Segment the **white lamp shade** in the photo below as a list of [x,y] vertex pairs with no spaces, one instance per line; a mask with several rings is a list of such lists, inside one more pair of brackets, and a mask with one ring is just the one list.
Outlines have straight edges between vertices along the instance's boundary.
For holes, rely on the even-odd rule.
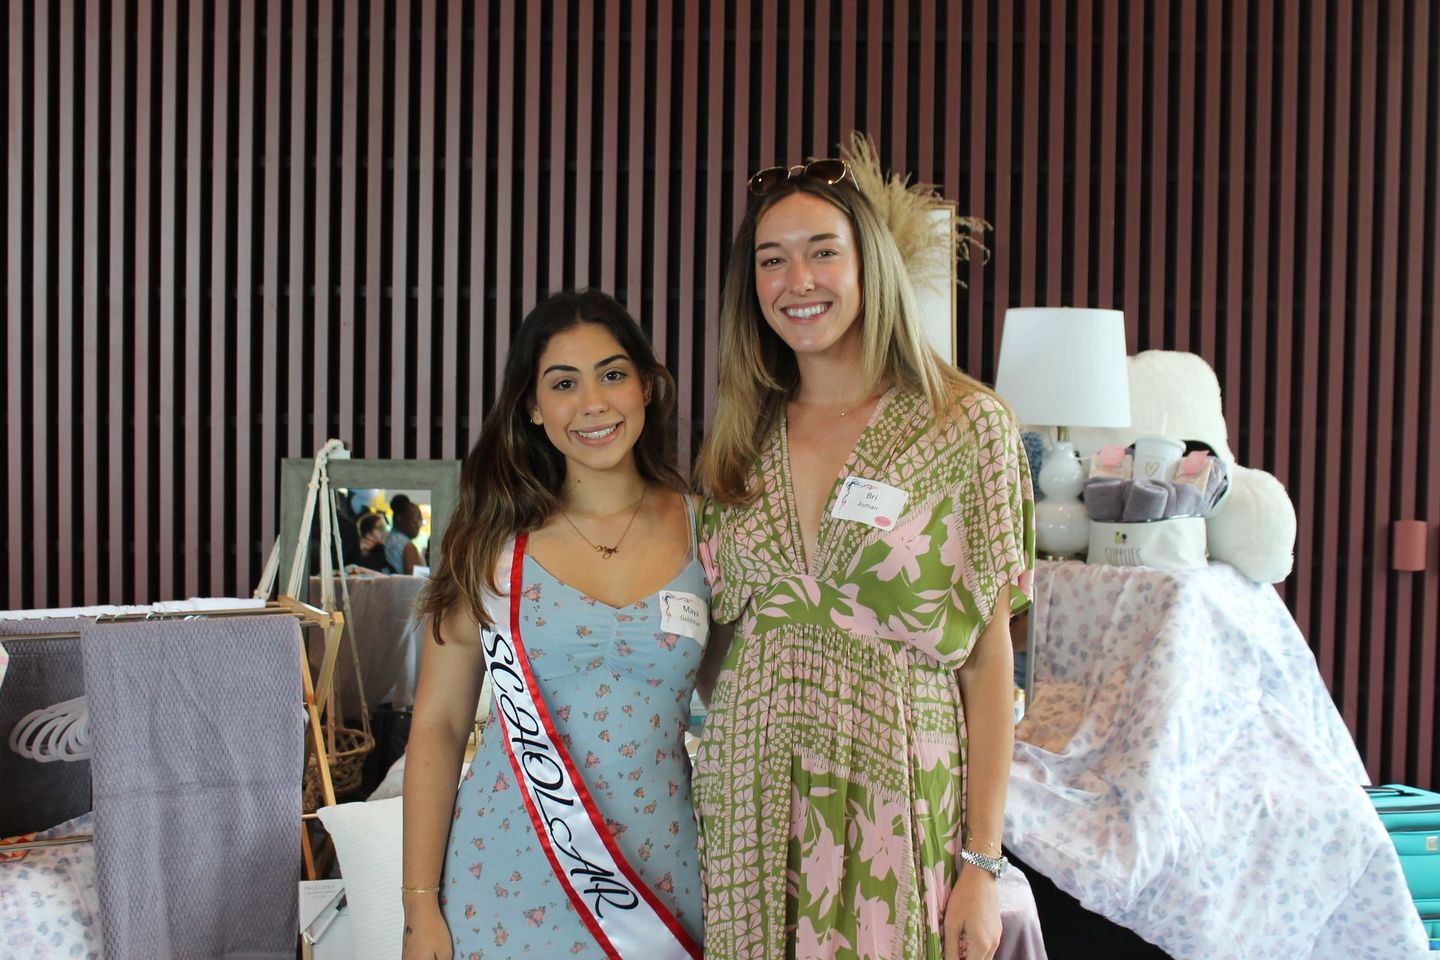
[[1006,310],[995,390],[1013,407],[1021,424],[1074,427],[1127,427],[1131,423],[1123,313],[1117,310],[1038,307]]

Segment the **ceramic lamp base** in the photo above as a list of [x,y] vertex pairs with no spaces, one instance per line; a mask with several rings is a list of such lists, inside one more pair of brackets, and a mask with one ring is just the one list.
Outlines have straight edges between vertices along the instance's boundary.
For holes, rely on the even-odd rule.
[[1047,497],[1036,504],[1036,550],[1042,556],[1058,558],[1075,557],[1084,554],[1088,546],[1090,521],[1086,509],[1079,498],[1084,486],[1084,470],[1070,441],[1057,442],[1044,461],[1039,480]]

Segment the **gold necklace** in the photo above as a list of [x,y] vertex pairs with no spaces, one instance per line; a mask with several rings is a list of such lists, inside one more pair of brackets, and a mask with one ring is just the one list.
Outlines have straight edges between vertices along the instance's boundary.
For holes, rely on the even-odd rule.
[[648,490],[647,486],[635,504],[629,521],[614,545],[610,546],[595,543],[578,527],[562,506],[560,512],[577,534],[581,536],[603,559],[608,560],[618,552],[625,537],[633,525]]

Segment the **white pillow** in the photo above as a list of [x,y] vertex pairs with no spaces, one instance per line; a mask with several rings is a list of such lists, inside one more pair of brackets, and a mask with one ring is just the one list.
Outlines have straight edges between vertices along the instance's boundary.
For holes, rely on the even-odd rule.
[[346,889],[349,913],[352,917],[356,960],[393,960],[401,955],[403,946],[402,862],[403,798],[398,797],[371,802],[353,802],[322,808],[316,812],[333,839]]

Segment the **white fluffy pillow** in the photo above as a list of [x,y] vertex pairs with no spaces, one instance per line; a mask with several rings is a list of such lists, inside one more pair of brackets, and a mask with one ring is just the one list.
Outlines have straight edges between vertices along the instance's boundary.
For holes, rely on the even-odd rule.
[[400,890],[402,878],[403,797],[370,802],[353,802],[322,808],[316,812],[333,839],[346,889],[349,912],[352,918],[356,960],[393,960],[401,955],[403,944],[403,907]]

